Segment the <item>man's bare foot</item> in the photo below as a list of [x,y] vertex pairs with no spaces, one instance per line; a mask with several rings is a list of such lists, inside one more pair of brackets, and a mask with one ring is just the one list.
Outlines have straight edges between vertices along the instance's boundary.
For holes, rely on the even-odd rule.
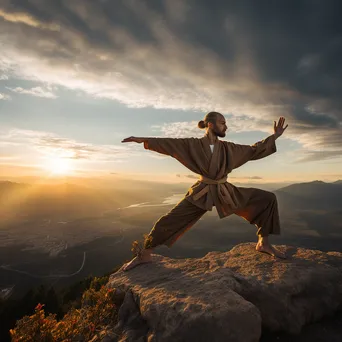
[[269,244],[265,244],[258,242],[256,246],[256,250],[260,252],[266,253],[275,257],[281,258],[282,259],[286,259],[286,255],[277,249],[273,247]]
[[122,268],[123,271],[127,271],[141,264],[148,263],[152,262],[152,258],[151,255],[145,255],[139,258],[138,256],[134,257],[131,261],[125,264]]

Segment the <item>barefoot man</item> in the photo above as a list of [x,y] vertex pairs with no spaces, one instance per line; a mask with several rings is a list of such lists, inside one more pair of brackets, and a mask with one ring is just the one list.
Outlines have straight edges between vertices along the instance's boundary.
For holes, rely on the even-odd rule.
[[175,158],[186,167],[198,175],[199,179],[188,191],[185,196],[170,212],[158,219],[144,242],[144,246],[141,252],[129,262],[124,265],[122,269],[126,271],[140,264],[152,261],[151,254],[154,248],[160,245],[165,245],[170,247],[208,211],[215,207],[221,219],[232,214],[238,215],[256,226],[258,239],[256,246],[257,251],[267,253],[275,257],[285,258],[284,254],[271,245],[268,239],[269,234],[280,234],[280,226],[277,201],[274,193],[255,188],[237,187],[227,181],[228,175],[232,170],[237,168],[249,161],[260,159],[268,156],[276,152],[275,140],[282,135],[288,125],[284,126],[285,119],[280,117],[277,125],[274,120],[274,133],[263,140],[251,145],[242,145],[218,139],[224,137],[227,126],[225,118],[220,112],[209,112],[204,119],[198,122],[198,127],[206,130],[203,138],[156,138],[132,137],[126,138],[121,142],[129,142],[144,143],[144,148]]

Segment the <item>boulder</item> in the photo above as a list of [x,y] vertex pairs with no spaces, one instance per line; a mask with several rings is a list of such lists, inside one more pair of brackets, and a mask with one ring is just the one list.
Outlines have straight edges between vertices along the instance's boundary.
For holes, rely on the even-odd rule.
[[342,304],[342,253],[332,252],[326,253],[319,251],[287,246],[277,246],[287,253],[288,259],[284,260],[274,258],[264,253],[256,252],[254,243],[241,244],[226,252],[211,252],[201,258],[175,259],[153,254],[153,263],[144,264],[125,272],[121,269],[110,277],[108,286],[120,289],[125,292],[125,298],[119,312],[118,330],[125,336],[125,341],[146,340],[151,341],[234,341],[238,342],[259,341],[263,326],[272,331],[285,331],[291,333],[299,333],[304,325],[315,321],[338,310]]

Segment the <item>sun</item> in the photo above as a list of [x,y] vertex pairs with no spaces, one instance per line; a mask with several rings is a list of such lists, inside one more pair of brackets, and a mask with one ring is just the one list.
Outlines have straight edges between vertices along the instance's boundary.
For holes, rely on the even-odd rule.
[[69,159],[58,157],[54,158],[49,158],[46,162],[45,167],[50,173],[58,175],[65,175],[71,173],[73,169],[71,164],[70,159]]

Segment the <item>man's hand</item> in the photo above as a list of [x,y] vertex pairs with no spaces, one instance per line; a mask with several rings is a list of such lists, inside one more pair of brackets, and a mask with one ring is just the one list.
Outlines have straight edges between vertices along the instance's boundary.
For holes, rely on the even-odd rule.
[[121,141],[122,143],[125,142],[132,142],[141,143],[145,141],[145,138],[140,138],[132,136],[127,138],[126,138]]
[[278,125],[276,125],[276,121],[274,121],[274,134],[276,139],[283,134],[283,133],[288,126],[288,124],[284,127],[283,127],[285,120],[285,118],[284,117],[280,117],[278,123]]

